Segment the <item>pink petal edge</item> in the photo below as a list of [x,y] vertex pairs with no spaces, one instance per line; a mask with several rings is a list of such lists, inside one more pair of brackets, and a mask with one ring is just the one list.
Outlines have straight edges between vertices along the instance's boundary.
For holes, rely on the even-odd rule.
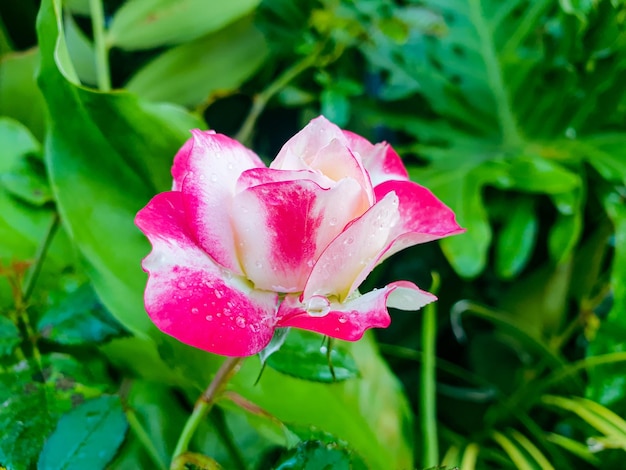
[[229,356],[246,356],[256,354],[268,344],[273,334],[276,321],[275,311],[278,300],[276,293],[253,290],[246,281],[219,267],[193,240],[186,224],[182,196],[179,192],[167,192],[156,195],[137,215],[135,222],[152,243],[153,249],[143,261],[142,266],[149,274],[144,299],[147,313],[158,328],[165,333],[188,345],[217,354]]
[[222,134],[193,130],[193,147],[187,158],[186,172],[182,185],[183,198],[187,221],[194,236],[200,246],[219,264],[237,274],[243,273],[238,259],[231,222],[232,212],[232,199],[236,190],[237,181],[242,172],[252,168],[265,167],[258,156],[238,142]]
[[329,311],[323,316],[309,314],[307,307],[296,295],[287,295],[279,307],[277,327],[294,327],[320,333],[335,338],[348,341],[358,341],[368,328],[385,328],[389,326],[391,320],[386,307],[391,307],[406,310],[417,310],[427,304],[436,300],[434,295],[420,289],[413,283],[406,281],[398,281],[343,303],[329,302]]

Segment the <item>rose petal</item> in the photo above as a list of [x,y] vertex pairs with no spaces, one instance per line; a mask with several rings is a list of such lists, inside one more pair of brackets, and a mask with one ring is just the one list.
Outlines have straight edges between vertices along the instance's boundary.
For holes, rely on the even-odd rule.
[[320,333],[332,337],[349,341],[359,340],[363,335],[365,330],[374,327],[384,328],[390,325],[390,318],[386,307],[391,307],[406,310],[416,310],[437,299],[433,294],[420,290],[415,284],[405,281],[391,283],[383,288],[368,293],[343,303],[336,303],[330,302],[329,311],[322,316],[315,310],[312,315],[307,310],[308,305],[301,302],[296,295],[287,295],[279,307],[277,327],[295,327]]
[[316,156],[310,163],[310,168],[316,171],[320,171],[323,175],[336,181],[346,178],[351,178],[358,182],[362,190],[362,213],[374,203],[374,193],[372,184],[369,177],[358,156],[352,153],[343,143],[334,138],[328,145],[320,149]]
[[343,130],[343,132],[348,141],[348,145],[351,150],[359,153],[362,159],[363,164],[369,174],[372,184],[375,186],[385,181],[392,180],[403,180],[408,181],[409,177],[405,167],[400,157],[388,143],[384,142],[375,144],[371,144],[368,140],[352,132]]
[[454,212],[435,196],[426,188],[410,181],[388,181],[376,186],[375,191],[377,199],[382,199],[394,192],[399,199],[400,223],[395,226],[391,234],[391,244],[377,262],[381,262],[404,248],[464,232],[466,230],[461,228],[456,221]]
[[[171,171],[173,178],[173,185],[172,190],[176,191],[180,191],[184,180],[189,170],[188,166],[189,156],[191,154],[194,144],[194,138],[190,137],[184,144],[178,152],[176,153]],[[203,131],[210,134],[215,134],[215,131]]]
[[361,214],[361,186],[354,180],[347,178],[337,183],[331,188],[322,188],[313,180],[299,179],[288,181],[281,181],[285,174],[301,175],[303,173],[269,170],[261,180],[266,180],[274,173],[278,181],[250,187],[236,195],[233,207],[239,216],[233,218],[237,242],[237,248],[244,271],[257,288],[282,292],[294,292],[302,290],[316,259],[326,247],[343,229],[353,219]]
[[373,206],[362,216],[350,224],[333,240],[322,254],[313,269],[304,289],[304,298],[308,298],[314,295],[337,295],[342,302],[354,289],[355,280],[366,267],[376,260],[389,244],[390,235],[393,227],[399,223],[398,198],[392,193],[387,195]]
[[347,141],[340,128],[321,115],[308,123],[304,128],[285,143],[272,163],[270,164],[270,168],[288,170],[297,170],[308,169],[312,160],[316,157],[320,149],[325,148],[334,138],[345,144]]
[[264,166],[261,160],[252,152],[236,141],[224,135],[193,130],[194,142],[187,160],[187,171],[182,186],[183,197],[186,214],[192,232],[201,247],[218,263],[238,274],[242,274],[236,251],[231,223],[232,209],[232,200],[240,174],[247,169]]
[[276,321],[275,312],[278,299],[276,294],[255,290],[243,279],[219,267],[193,240],[186,222],[182,195],[178,192],[159,193],[137,214],[136,223],[151,241],[153,248],[151,252],[143,261],[143,267],[149,274],[144,300],[147,312],[155,324],[160,330],[184,343],[213,353],[230,356],[245,356],[255,354],[264,348],[271,339]]

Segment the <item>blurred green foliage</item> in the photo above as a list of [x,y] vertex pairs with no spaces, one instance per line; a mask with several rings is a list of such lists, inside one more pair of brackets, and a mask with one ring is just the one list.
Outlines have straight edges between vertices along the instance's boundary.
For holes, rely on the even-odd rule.
[[[222,401],[198,431],[184,465],[231,468],[455,468],[620,468],[626,449],[626,376],[626,111],[626,6],[623,1],[489,0],[404,1],[364,0],[232,0],[228,2],[155,0],[26,0],[0,3],[0,381],[1,464],[10,469],[53,468],[73,452],[62,447],[74,440],[100,456],[91,468],[168,468],[175,443],[198,395],[208,384],[222,359],[184,346],[158,332],[142,310],[145,278],[139,263],[150,247],[133,223],[134,214],[157,192],[169,189],[171,159],[192,127],[212,128],[243,140],[267,160],[312,117],[320,114],[375,141],[387,140],[401,153],[412,179],[429,188],[453,209],[467,232],[436,244],[414,247],[375,270],[365,288],[407,278],[428,289],[433,271],[438,274],[440,300],[427,327],[419,314],[393,313],[393,326],[354,344],[342,344],[325,356],[319,336],[295,335],[262,365],[256,357],[247,361]],[[436,422],[420,407],[427,390],[436,390]],[[435,328],[436,349],[422,343],[422,328]],[[422,364],[434,364],[434,374],[422,373]],[[310,368],[298,367],[312,350]],[[326,363],[335,361],[334,379]]]

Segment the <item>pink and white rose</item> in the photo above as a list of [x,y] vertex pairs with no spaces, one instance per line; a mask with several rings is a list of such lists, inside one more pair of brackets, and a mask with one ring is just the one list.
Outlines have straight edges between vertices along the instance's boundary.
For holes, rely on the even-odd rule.
[[157,194],[137,215],[136,223],[152,243],[152,250],[142,263],[149,275],[144,302],[150,318],[162,331],[193,347],[228,356],[255,355],[268,344],[276,327],[298,327],[351,342],[360,339],[367,328],[389,326],[388,307],[414,311],[437,298],[408,281],[395,282],[361,296],[357,288],[377,264],[406,247],[462,232],[451,210],[425,188],[411,181],[397,153],[386,143],[373,144],[358,135],[341,129],[319,116],[286,143],[268,169],[254,152],[227,136],[209,131],[192,130],[193,136],[174,157],[172,191]]

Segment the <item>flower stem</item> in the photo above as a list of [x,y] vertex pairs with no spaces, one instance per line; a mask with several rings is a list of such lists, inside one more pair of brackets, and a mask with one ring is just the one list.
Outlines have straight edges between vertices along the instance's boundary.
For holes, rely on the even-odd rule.
[[253,129],[259,116],[271,98],[302,72],[315,64],[318,58],[319,51],[307,56],[289,68],[265,89],[254,97],[252,106],[245,120],[240,129],[236,134],[235,139],[244,144],[249,144],[252,134]]
[[59,226],[60,219],[58,214],[56,211],[53,215],[42,243],[40,244],[36,253],[34,262],[31,268],[26,275],[22,287],[22,298],[24,302],[27,302],[32,294],[35,283],[41,271],[47,252]]
[[[422,468],[434,467],[439,464],[439,454],[436,409],[436,345],[437,323],[437,311],[434,303],[430,303],[424,310],[422,328],[422,347],[423,351],[421,373],[421,386],[420,405],[421,427],[423,443],[422,448]],[[439,286],[439,277],[433,272],[433,283],[431,291],[436,292]]]
[[111,90],[110,74],[108,56],[108,48],[105,40],[104,27],[104,13],[102,0],[89,0],[91,15],[95,54],[96,70],[97,86],[100,91],[107,92]]
[[180,436],[173,454],[172,463],[176,462],[176,458],[186,452],[192,437],[199,425],[204,419],[229,381],[239,369],[244,358],[240,357],[228,357],[224,362],[207,388],[196,402],[192,413],[187,421],[183,430]]

